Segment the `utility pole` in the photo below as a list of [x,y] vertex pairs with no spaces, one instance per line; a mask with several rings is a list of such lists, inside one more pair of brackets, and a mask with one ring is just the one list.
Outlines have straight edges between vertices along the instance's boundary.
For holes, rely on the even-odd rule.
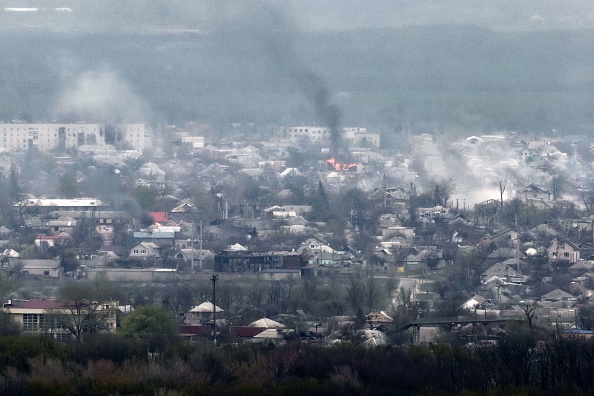
[[202,249],[203,251],[203,229],[202,220],[200,220],[200,224],[199,243],[199,250],[200,248],[199,255],[199,270],[202,271],[203,269],[203,261],[202,263],[203,254]]
[[211,278],[211,280],[213,284],[213,325],[214,343],[216,346],[217,342],[217,338],[216,319],[216,282],[219,278],[219,276],[215,274],[213,274]]
[[191,271],[194,272],[194,247],[195,229],[194,223],[192,220],[191,229],[192,230],[191,237],[191,245],[190,243],[191,249]]

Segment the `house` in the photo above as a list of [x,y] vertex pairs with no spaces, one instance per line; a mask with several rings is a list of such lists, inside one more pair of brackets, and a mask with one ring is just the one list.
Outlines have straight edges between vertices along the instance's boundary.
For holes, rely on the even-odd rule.
[[569,269],[570,274],[575,275],[579,275],[583,274],[587,272],[592,272],[594,269],[594,261],[588,260],[579,260],[578,262],[572,265]]
[[541,302],[561,302],[559,301],[568,302],[572,302],[576,300],[576,297],[560,289],[556,289],[548,293],[544,294],[540,297]]
[[156,163],[149,162],[142,165],[137,171],[138,175],[145,177],[160,183],[164,183],[167,178],[167,173],[160,169],[160,168]]
[[129,258],[157,258],[161,257],[161,248],[156,244],[152,242],[142,242],[132,248],[129,254]]
[[268,329],[283,329],[287,327],[283,324],[268,318],[264,317],[251,323],[246,326],[248,327],[252,327]]
[[[134,232],[133,237],[135,241],[140,242],[149,242],[159,246],[173,246],[175,242],[175,232],[167,229],[171,227],[161,227],[154,229],[150,229],[143,231],[138,231]],[[161,231],[162,229],[167,231]]]
[[27,278],[29,277],[60,278],[62,274],[62,267],[59,259],[37,260],[39,259],[21,259],[13,262],[13,271],[20,272],[22,276]]
[[77,220],[72,217],[68,216],[63,216],[57,219],[47,221],[46,225],[49,231],[50,235],[55,235],[63,233],[71,234],[77,225]]
[[178,260],[184,263],[192,265],[192,270],[197,266],[202,265],[204,268],[204,263],[209,262],[212,266],[212,262],[214,258],[214,254],[210,250],[190,248],[183,248],[174,255],[174,259]]
[[563,261],[567,262],[571,265],[577,263],[580,259],[580,252],[578,247],[574,243],[568,242],[562,242],[556,239],[554,239],[551,244],[547,250],[547,254],[550,261],[558,262]]
[[118,307],[118,301],[92,302],[85,303],[80,316],[72,304],[56,300],[37,300],[10,300],[2,306],[4,311],[8,313],[13,320],[20,325],[25,334],[37,334],[56,339],[61,342],[68,342],[76,335],[67,329],[63,322],[67,323],[86,321],[86,329],[91,331],[111,333],[115,333]]
[[471,310],[481,309],[485,309],[487,304],[487,300],[483,297],[479,295],[474,295],[474,296],[466,300],[461,306],[462,309]]
[[480,278],[482,283],[483,283],[495,276],[502,280],[506,281],[510,281],[512,278],[516,278],[518,275],[517,271],[508,265],[502,262],[493,265],[481,274]]
[[492,244],[498,247],[503,247],[507,248],[514,249],[519,246],[518,245],[519,240],[518,236],[518,232],[514,230],[509,229],[493,234],[487,234],[482,237],[479,243],[481,248],[489,248]]
[[176,207],[171,210],[171,213],[195,213],[198,211],[190,201],[186,200],[185,201]]
[[225,312],[221,308],[215,305],[209,301],[206,301],[194,307],[189,311],[184,314],[183,323],[186,325],[202,325],[209,321],[213,321],[213,312],[220,313]]
[[386,327],[393,323],[393,318],[383,311],[377,312],[372,312],[368,314],[365,318],[368,325],[370,329],[376,329],[381,326],[382,327]]
[[538,199],[548,201],[550,198],[550,192],[546,190],[540,188],[532,184],[531,184],[521,189],[516,192],[516,197],[520,199],[524,202],[528,202],[531,199]]
[[34,242],[35,246],[42,246],[51,247],[62,244],[72,239],[70,235],[64,232],[59,233],[54,235],[37,235]]

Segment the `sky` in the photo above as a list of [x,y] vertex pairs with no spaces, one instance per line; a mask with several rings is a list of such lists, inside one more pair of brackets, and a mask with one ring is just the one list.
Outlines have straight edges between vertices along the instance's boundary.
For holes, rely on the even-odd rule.
[[[566,0],[562,1],[540,0],[501,0],[493,1],[461,0],[378,0],[372,1],[344,0],[338,1],[328,0],[238,1],[223,0],[215,1],[193,0],[105,0],[101,1],[33,0],[1,0],[3,11],[0,16],[4,27],[16,25],[29,28],[48,28],[54,30],[106,31],[111,30],[155,30],[173,28],[207,31],[225,20],[238,21],[255,9],[265,6],[273,6],[284,12],[300,30],[344,30],[374,27],[398,27],[414,25],[430,25],[457,24],[485,26],[497,30],[571,29],[594,28],[594,2],[587,0]],[[39,7],[38,13],[9,11],[11,8]]]

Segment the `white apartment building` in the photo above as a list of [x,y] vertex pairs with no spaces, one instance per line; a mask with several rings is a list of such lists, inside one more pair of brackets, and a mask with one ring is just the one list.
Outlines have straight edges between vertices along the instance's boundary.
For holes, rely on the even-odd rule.
[[60,124],[56,123],[46,124],[13,123],[9,124],[1,123],[0,128],[0,151],[7,152],[22,152],[31,149],[36,149],[43,151],[59,148],[67,149],[87,145],[103,146],[117,142],[125,141],[134,149],[142,151],[145,147],[145,124],[116,124],[114,136],[106,141],[106,124],[86,124],[82,123],[72,124]]
[[[331,131],[328,127],[306,126],[298,126],[294,127],[281,127],[281,136],[295,142],[296,141],[303,138],[307,138],[313,142],[329,140],[331,139]],[[358,127],[342,128],[342,138],[350,144],[354,146],[360,145],[365,142],[378,148],[380,144],[380,135],[377,133],[369,133],[366,128]]]
[[300,126],[298,127],[289,127],[287,128],[283,127],[281,132],[283,137],[287,137],[293,141],[299,140],[301,138],[307,138],[312,141],[316,141],[329,140],[331,137],[331,133],[330,129],[325,127],[307,126]]
[[348,128],[343,128],[342,132],[343,136],[343,139],[347,140],[351,145],[356,146],[366,143],[375,147],[380,147],[380,133],[372,133],[368,132],[367,128],[357,127],[350,127]]

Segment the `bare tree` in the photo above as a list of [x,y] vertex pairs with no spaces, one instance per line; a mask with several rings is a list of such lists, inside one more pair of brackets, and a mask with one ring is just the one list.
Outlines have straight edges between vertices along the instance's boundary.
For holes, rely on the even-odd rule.
[[81,342],[84,334],[94,332],[101,327],[102,324],[112,318],[111,311],[107,310],[101,312],[103,303],[107,301],[104,294],[104,290],[100,290],[90,283],[84,282],[71,281],[62,288],[59,293],[59,299],[63,303],[64,313],[56,315],[56,323],[58,327],[68,330],[77,341]]
[[360,275],[356,274],[351,276],[346,286],[347,295],[347,299],[352,308],[354,312],[362,314],[363,310],[363,302],[365,298],[365,287],[363,283]]
[[264,283],[258,275],[250,282],[249,286],[248,291],[246,295],[248,303],[250,304],[252,308],[259,308],[263,305],[266,292]]
[[237,285],[233,285],[228,283],[223,283],[217,287],[217,294],[219,297],[219,302],[220,306],[225,312],[229,312],[231,308],[236,302],[240,301],[243,295],[242,288]]
[[551,189],[553,197],[554,202],[555,201],[560,198],[563,192],[565,185],[565,178],[562,176],[558,175],[554,177],[553,177],[551,181]]
[[290,278],[286,280],[273,281],[268,289],[268,303],[272,305],[278,306],[283,313],[287,312],[293,289],[296,285],[294,278]]
[[371,312],[377,305],[381,297],[381,292],[376,282],[373,271],[366,273],[365,292],[365,301],[367,304],[368,311]]
[[534,302],[529,302],[524,305],[526,306],[522,308],[522,309],[526,316],[528,321],[529,326],[532,330],[533,324],[533,318],[535,317],[537,308],[538,308],[537,304]]
[[434,201],[435,205],[446,206],[452,194],[455,190],[455,185],[451,179],[444,180],[435,182],[434,191]]
[[503,195],[506,189],[507,183],[507,172],[504,180],[499,182],[500,200],[500,208],[503,209],[504,200],[503,199]]

